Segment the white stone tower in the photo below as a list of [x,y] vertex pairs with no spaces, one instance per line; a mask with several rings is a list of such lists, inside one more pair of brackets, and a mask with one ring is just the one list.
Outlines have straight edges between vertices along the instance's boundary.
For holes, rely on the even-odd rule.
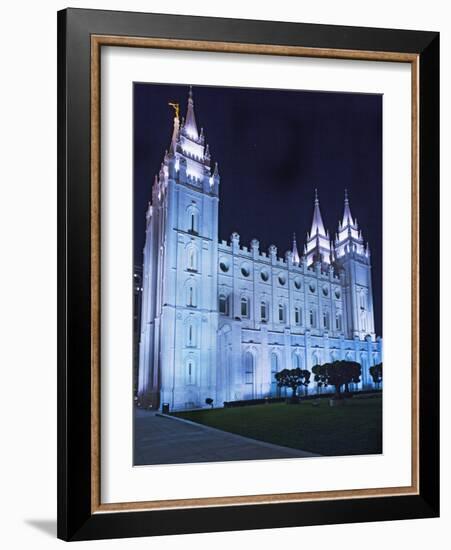
[[365,339],[369,336],[371,340],[375,340],[374,318],[370,254],[369,245],[364,243],[361,232],[358,227],[357,219],[352,217],[347,192],[345,190],[345,195],[343,219],[339,224],[335,242],[335,259],[338,269],[343,271],[344,278],[343,287],[345,297],[347,336],[353,338]]
[[142,405],[157,408],[162,403],[168,403],[172,409],[197,407],[203,404],[207,397],[216,398],[216,359],[218,314],[217,309],[217,282],[219,175],[217,165],[211,174],[209,149],[202,130],[197,129],[192,92],[190,88],[185,122],[179,120],[179,105],[172,104],[175,110],[174,124],[171,142],[152,190],[152,201],[148,208],[143,277],[143,305],[141,330],[138,398]]

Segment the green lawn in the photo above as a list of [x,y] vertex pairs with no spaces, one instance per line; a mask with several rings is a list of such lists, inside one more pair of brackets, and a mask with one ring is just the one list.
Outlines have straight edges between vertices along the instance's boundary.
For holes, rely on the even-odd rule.
[[297,405],[288,405],[284,403],[263,404],[250,406],[174,413],[174,415],[199,423],[259,440],[329,456],[382,453],[382,396],[362,397],[349,398],[344,406],[330,408],[328,399],[323,398],[318,400],[316,406],[312,400],[307,400]]

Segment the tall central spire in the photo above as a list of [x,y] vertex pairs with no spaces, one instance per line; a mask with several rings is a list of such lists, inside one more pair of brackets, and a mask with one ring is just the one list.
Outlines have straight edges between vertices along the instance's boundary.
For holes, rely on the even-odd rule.
[[315,190],[314,210],[313,215],[312,226],[310,232],[307,236],[307,241],[305,247],[304,254],[306,258],[307,264],[309,266],[316,262],[327,264],[331,264],[331,245],[328,232],[325,229],[320,210],[317,188]]
[[184,125],[184,129],[188,137],[197,141],[199,139],[199,135],[195,118],[194,109],[194,104],[193,97],[192,86],[190,86],[189,91],[188,103],[185,123]]
[[188,95],[186,119],[181,118],[179,103],[172,101],[167,104],[174,110],[173,127],[170,145],[164,159],[164,173],[179,183],[186,184],[203,189],[208,194],[212,193],[217,195],[220,177],[217,166],[212,174],[210,151],[203,130],[198,133],[194,112],[194,106],[192,88],[190,87]]

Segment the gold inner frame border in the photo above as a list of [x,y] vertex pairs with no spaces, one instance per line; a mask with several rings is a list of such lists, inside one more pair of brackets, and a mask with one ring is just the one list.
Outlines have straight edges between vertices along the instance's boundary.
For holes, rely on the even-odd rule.
[[[335,49],[259,44],[102,35],[91,35],[91,251],[91,513],[123,512],[137,510],[157,510],[281,503],[414,495],[419,495],[419,256],[419,55],[409,53]],[[411,143],[411,166],[412,170],[411,195],[412,221],[411,225],[412,243],[411,255],[412,259],[411,273],[412,281],[411,297],[412,307],[412,362],[411,366],[412,380],[411,396],[412,408],[411,426],[412,436],[411,455],[412,475],[411,486],[310,492],[162,500],[135,502],[101,503],[100,478],[100,281],[100,196],[101,185],[100,164],[100,106],[101,46],[108,46],[231,53],[377,61],[410,63],[411,67],[411,98],[412,102],[411,117],[412,128]]]

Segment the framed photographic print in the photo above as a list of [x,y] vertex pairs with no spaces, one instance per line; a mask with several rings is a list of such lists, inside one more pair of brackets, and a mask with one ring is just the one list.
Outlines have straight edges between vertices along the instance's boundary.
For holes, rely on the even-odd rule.
[[438,275],[439,33],[70,9],[58,13],[59,285],[58,537],[74,540],[430,517],[439,515],[438,428]]

